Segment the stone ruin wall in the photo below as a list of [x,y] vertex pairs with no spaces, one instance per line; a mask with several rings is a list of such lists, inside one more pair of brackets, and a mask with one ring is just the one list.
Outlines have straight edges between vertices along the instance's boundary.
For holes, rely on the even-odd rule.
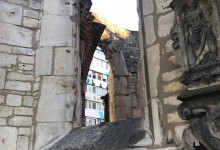
[[76,87],[79,86],[80,80],[78,77],[78,52],[79,34],[76,22],[78,17],[76,0],[67,0],[63,1],[53,0],[36,1],[30,0],[1,0],[0,3],[0,140],[0,149],[21,150],[27,150],[38,149],[47,144],[52,140],[70,131],[72,127],[80,126],[80,120],[76,120],[76,115],[80,116],[81,110],[77,106],[77,98],[80,99],[81,92],[79,95]]
[[[170,145],[183,146],[182,135],[185,128],[189,127],[189,122],[183,120],[178,117],[177,109],[181,102],[177,100],[177,96],[181,94],[181,93],[188,88],[178,81],[182,74],[182,70],[173,53],[172,41],[170,36],[170,32],[174,22],[175,16],[174,12],[168,7],[172,0],[138,0],[138,9],[140,21],[140,43],[141,55],[140,59],[146,81],[145,82],[146,93],[147,97],[146,102],[149,109],[148,113],[149,117],[149,124],[152,128],[154,139],[154,145]],[[219,18],[217,18],[215,12],[219,11],[215,6],[219,8],[219,0],[208,1],[200,0],[201,4],[207,11],[210,7],[213,12],[209,14],[212,18],[213,30],[217,35],[217,39],[219,42]],[[218,5],[214,5],[217,3]]]

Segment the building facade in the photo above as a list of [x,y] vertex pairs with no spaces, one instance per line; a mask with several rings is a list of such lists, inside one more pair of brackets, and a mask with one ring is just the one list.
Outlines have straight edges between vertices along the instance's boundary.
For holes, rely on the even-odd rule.
[[86,122],[86,126],[93,125],[97,125],[101,123],[99,122],[104,122],[104,106],[103,100],[100,98],[108,93],[108,83],[109,67],[108,63],[103,52],[102,53],[99,47],[95,52],[91,63],[87,78],[86,83],[85,102],[85,112]]

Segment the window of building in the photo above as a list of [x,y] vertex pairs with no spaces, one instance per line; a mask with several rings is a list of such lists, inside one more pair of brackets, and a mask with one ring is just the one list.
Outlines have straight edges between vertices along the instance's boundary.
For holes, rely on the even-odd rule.
[[92,71],[89,71],[88,76],[88,77],[92,77]]
[[107,76],[105,75],[103,75],[103,81],[106,82],[107,82]]
[[102,74],[100,73],[98,73],[98,80],[101,80],[102,78]]
[[93,72],[93,79],[97,79],[97,73],[95,72]]
[[96,102],[93,102],[93,107],[91,108],[96,109]]
[[102,88],[98,87],[97,90],[98,88],[97,93],[100,97],[102,94]]
[[96,94],[96,87],[94,85],[93,87],[92,90],[93,88],[93,93]]
[[94,94],[93,99],[94,100],[96,100],[96,96]]
[[101,110],[101,103],[97,103],[97,110]]
[[108,62],[106,62],[106,66],[105,66],[107,70],[108,68]]
[[92,118],[92,125],[96,125],[96,119],[94,118]]
[[87,100],[85,100],[85,108],[88,108]]
[[86,92],[90,92],[91,93],[92,92],[92,88],[91,85],[87,85],[87,89]]
[[92,102],[90,101],[88,101],[88,108],[92,108]]

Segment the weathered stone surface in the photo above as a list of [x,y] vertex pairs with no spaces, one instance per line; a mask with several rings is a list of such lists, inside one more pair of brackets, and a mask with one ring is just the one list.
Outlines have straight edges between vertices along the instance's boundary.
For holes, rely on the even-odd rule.
[[0,89],[3,89],[5,84],[5,82],[6,70],[1,68],[0,69]]
[[152,44],[156,41],[156,37],[155,33],[154,26],[153,16],[151,15],[149,16],[144,18],[145,29],[145,33],[146,37],[145,36],[146,40],[146,45],[148,45]]
[[73,10],[76,9],[73,4],[75,3],[75,2],[71,0],[67,2],[69,3],[67,4],[68,3],[64,3],[66,2],[62,0],[55,0],[51,1],[49,0],[45,0],[44,3],[44,15],[61,15],[63,16],[68,15],[75,16],[75,13],[77,13]]
[[148,61],[148,67],[150,83],[150,87],[151,97],[153,98],[157,96],[158,94],[157,83],[157,79],[159,74],[160,68],[160,45],[158,44],[156,45],[155,45],[151,47],[146,50]]
[[182,120],[179,116],[177,112],[173,112],[175,113],[171,113],[167,114],[167,118],[168,118],[167,122],[172,123],[184,122],[184,120]]
[[128,72],[125,59],[122,53],[123,52],[116,52],[112,54],[112,61],[114,65],[114,71],[116,76],[124,76],[128,75]]
[[51,75],[52,67],[52,47],[44,47],[42,48],[37,50],[36,53],[36,60],[35,75],[36,77],[40,75]]
[[23,99],[23,103],[22,104],[23,106],[27,106],[32,107],[33,105],[33,103],[34,101],[32,96],[24,96]]
[[16,116],[10,119],[9,120],[9,125],[16,126],[31,126],[32,124],[32,118],[30,117],[18,116]]
[[26,27],[33,28],[37,28],[38,26],[38,21],[39,20],[26,17],[23,17],[23,25]]
[[41,95],[38,107],[38,111],[37,116],[36,118],[38,122],[44,122],[65,121],[72,121],[72,118],[76,101],[76,96],[74,95],[75,91],[72,87],[75,85],[74,80],[72,76],[64,76],[66,77],[58,76],[53,76],[49,77],[44,77],[41,89]]
[[179,65],[179,64],[175,56],[174,55],[172,56],[168,59],[169,62],[176,66]]
[[172,8],[168,7],[172,1],[173,0],[156,0],[155,3],[156,1],[157,11],[155,12],[160,13],[164,13],[171,10],[171,9]]
[[33,70],[33,65],[21,64],[19,62],[19,69],[22,70],[30,71]]
[[6,117],[11,116],[13,112],[13,108],[12,107],[4,106],[0,106],[0,117]]
[[30,56],[35,54],[35,52],[31,49],[27,48],[15,47],[13,49],[13,53],[21,55],[26,55]]
[[19,57],[18,55],[18,61],[22,63],[29,64],[34,64],[34,57],[28,56],[24,56],[20,55]]
[[5,87],[5,89],[11,90],[22,91],[31,91],[31,84],[28,82],[13,81],[7,81]]
[[24,12],[23,16],[33,18],[38,19],[38,15],[39,13],[37,11],[29,10],[24,9]]
[[127,79],[128,81],[127,77],[117,77],[119,78],[115,78],[114,85],[115,83],[115,95],[129,95],[129,90],[128,83]]
[[28,137],[24,136],[18,136],[17,146],[17,150],[28,150],[28,147],[29,141]]
[[29,4],[29,8],[30,7],[34,9],[38,10],[42,7],[41,6],[40,2],[36,1],[30,0]]
[[47,15],[43,17],[42,21],[42,25],[40,41],[40,46],[72,46],[74,41],[73,42],[72,28],[72,24],[70,18],[66,16],[53,16]]
[[34,89],[34,92],[39,90],[40,86],[40,83],[35,83],[34,86],[33,91]]
[[19,25],[21,25],[22,15],[22,7],[17,5],[15,5],[1,1],[0,2],[0,21],[2,22],[14,24]]
[[5,67],[12,67],[10,66],[16,64],[16,62],[17,56],[10,55],[8,54],[0,53],[0,62],[1,60],[0,66]]
[[34,81],[34,79],[33,75],[27,75],[15,72],[9,72],[7,78],[8,80],[12,80],[27,81]]
[[182,102],[178,100],[177,101],[177,96],[175,95],[173,96],[167,97],[163,99],[165,105],[174,105],[179,106]]
[[21,106],[22,98],[21,96],[17,95],[8,94],[7,96],[6,103],[7,105],[12,106]]
[[147,131],[146,131],[142,128],[143,122],[142,118],[137,118],[139,119],[132,119],[124,121],[120,121],[113,123],[103,123],[102,125],[92,126],[94,127],[76,128],[71,131],[71,132],[49,149],[102,149],[104,146],[106,150],[106,147],[116,149],[120,149],[120,147],[129,147],[136,144],[140,141],[144,139],[148,143],[144,146],[148,146],[152,144],[152,141]]
[[14,114],[17,115],[23,115],[28,116],[33,115],[33,108],[21,107],[16,108],[14,110]]
[[182,84],[179,82],[173,82],[167,85],[163,86],[163,92],[167,93],[171,92],[175,92],[181,90],[186,89],[186,86]]
[[[0,29],[0,43],[6,44],[19,46],[24,47],[32,47],[32,43],[33,31],[24,28],[9,24],[4,23],[0,23],[1,28]],[[6,31],[8,32],[5,32]]]
[[3,104],[4,102],[5,96],[1,95],[0,96],[0,104]]
[[[0,127],[0,148],[3,150],[16,150],[16,146],[18,131],[18,129],[14,127]],[[5,142],[2,142],[3,141]]]
[[36,139],[35,148],[36,150],[40,149],[54,140],[60,136],[65,134],[69,132],[72,128],[72,124],[68,122],[60,122],[58,123],[39,123],[37,124],[36,133]]
[[177,78],[181,77],[182,73],[182,69],[180,68],[181,69],[173,70],[173,71],[162,74],[163,80],[164,81],[171,81]]
[[2,45],[0,45],[0,52],[7,53],[11,53],[12,49],[12,46]]
[[27,6],[28,4],[28,0],[4,0],[4,1],[15,4],[20,5]]
[[54,69],[55,67],[54,74],[57,75],[75,75],[77,70],[76,70],[75,66],[77,66],[77,57],[74,55],[76,54],[74,50],[70,48],[57,48],[55,51],[55,60]]
[[167,42],[165,46],[165,51],[168,53],[173,52],[173,45],[172,47],[173,42],[174,41],[171,40],[167,41]]
[[0,118],[0,126],[2,126],[6,125],[6,119],[4,118]]
[[143,5],[143,15],[146,16],[153,13],[154,9],[154,7],[153,0],[144,0],[142,1]]
[[182,139],[183,131],[190,125],[185,124],[187,125],[180,125],[176,126],[174,130],[175,130],[177,144],[180,145],[182,143]]
[[19,128],[19,135],[24,135],[28,136],[32,133],[31,132],[30,128]]
[[165,37],[169,35],[174,22],[175,16],[174,12],[170,13],[166,15],[162,16],[158,19],[158,35],[161,37]]

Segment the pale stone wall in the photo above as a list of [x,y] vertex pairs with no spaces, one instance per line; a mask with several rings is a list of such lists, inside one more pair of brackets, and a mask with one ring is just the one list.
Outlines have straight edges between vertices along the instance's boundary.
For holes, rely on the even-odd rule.
[[182,73],[180,67],[175,57],[172,52],[172,42],[169,34],[175,18],[174,13],[170,8],[166,8],[173,0],[139,0],[139,6],[138,8],[140,20],[140,31],[141,55],[140,59],[144,73],[145,79],[146,97],[147,95],[146,102],[148,107],[145,110],[150,119],[149,121],[149,125],[152,126],[152,130],[154,138],[154,145],[164,145],[175,144],[179,146],[182,144],[182,133],[184,129],[188,126],[187,123],[182,120],[178,117],[177,109],[181,102],[177,100],[177,95],[187,88],[179,82],[179,78]]
[[39,149],[58,137],[70,131],[73,126],[80,126],[80,121],[76,119],[76,113],[74,113],[76,109],[81,111],[76,105],[79,92],[77,91],[80,81],[78,77],[78,40],[77,35],[79,34],[77,24],[78,13],[77,12],[77,0],[44,0],[40,1],[26,0],[1,0],[0,3],[0,142],[0,149],[15,150],[26,150]]

